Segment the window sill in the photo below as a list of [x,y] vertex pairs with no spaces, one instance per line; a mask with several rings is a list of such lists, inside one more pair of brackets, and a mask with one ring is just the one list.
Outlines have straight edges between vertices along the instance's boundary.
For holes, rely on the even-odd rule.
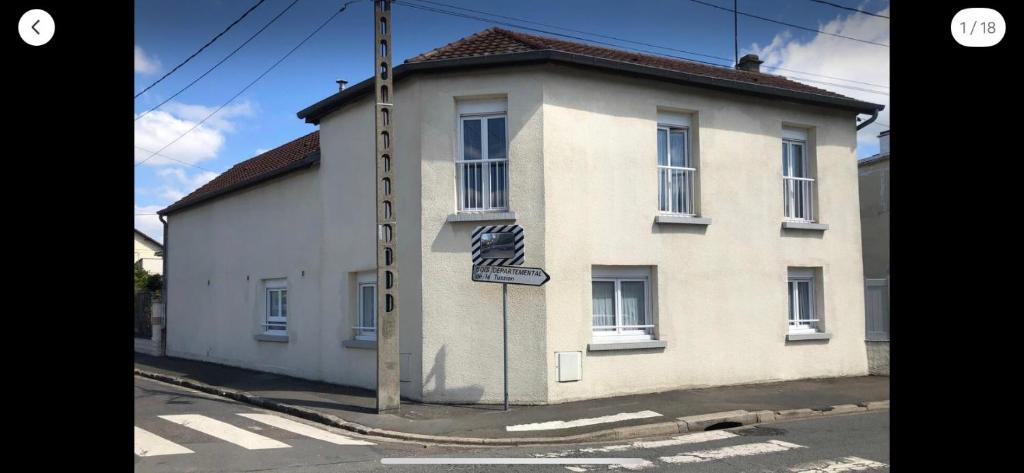
[[671,224],[694,225],[706,226],[711,224],[712,220],[709,218],[690,216],[662,215],[657,215],[655,218],[655,224]]
[[351,339],[349,340],[344,340],[342,343],[343,346],[347,348],[359,349],[376,350],[377,348],[377,340],[365,340]]
[[460,212],[452,214],[447,217],[447,222],[469,222],[492,221],[516,221],[517,217],[515,212],[507,211],[484,211],[482,212]]
[[807,222],[783,221],[782,224],[783,229],[803,230],[820,231],[824,231],[828,229],[828,225],[819,223]]
[[822,333],[791,333],[786,335],[786,341],[795,341],[818,340],[828,340],[832,337],[830,333]]
[[661,340],[648,340],[646,341],[620,342],[610,342],[592,343],[588,344],[588,351],[610,351],[633,350],[656,349],[661,349],[667,347],[667,341]]
[[260,333],[262,334],[255,334],[254,336],[255,340],[259,341],[274,342],[281,342],[286,343],[290,340],[287,334],[281,334],[283,335]]

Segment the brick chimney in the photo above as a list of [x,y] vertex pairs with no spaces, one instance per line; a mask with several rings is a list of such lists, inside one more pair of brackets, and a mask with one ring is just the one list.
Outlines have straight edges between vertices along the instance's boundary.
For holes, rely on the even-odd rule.
[[745,71],[754,72],[760,72],[760,65],[764,62],[760,60],[758,56],[754,54],[747,54],[740,59],[738,64],[736,65],[736,69]]
[[882,132],[878,135],[880,142],[880,147],[879,154],[889,154],[889,137],[891,131],[887,130]]

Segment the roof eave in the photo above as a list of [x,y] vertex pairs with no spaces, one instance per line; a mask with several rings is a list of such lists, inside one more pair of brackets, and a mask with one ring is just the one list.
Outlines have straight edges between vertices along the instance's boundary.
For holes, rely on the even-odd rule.
[[245,189],[298,170],[310,167],[320,162],[320,151],[318,150],[310,153],[301,159],[282,167],[245,181],[240,182],[216,191],[211,192],[200,197],[192,201],[176,203],[157,212],[158,216],[165,216],[206,202],[213,199]]
[[[642,77],[654,78],[679,83],[766,97],[840,108],[860,113],[871,113],[882,110],[885,106],[849,98],[829,96],[731,80],[635,64],[554,50],[541,50],[528,52],[406,63],[394,68],[392,77],[396,81],[406,75],[416,72],[548,62],[556,62],[579,65],[620,72]],[[298,117],[317,125],[322,117],[372,91],[373,78],[363,81],[345,90],[328,97],[297,113]]]

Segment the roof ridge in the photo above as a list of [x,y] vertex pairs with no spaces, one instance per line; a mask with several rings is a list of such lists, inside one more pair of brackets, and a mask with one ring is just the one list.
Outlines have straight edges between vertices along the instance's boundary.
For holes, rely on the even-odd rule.
[[544,38],[539,36],[501,28],[493,27],[493,30],[509,38],[536,50],[540,50],[551,49],[551,47],[543,42],[537,41],[533,38]]

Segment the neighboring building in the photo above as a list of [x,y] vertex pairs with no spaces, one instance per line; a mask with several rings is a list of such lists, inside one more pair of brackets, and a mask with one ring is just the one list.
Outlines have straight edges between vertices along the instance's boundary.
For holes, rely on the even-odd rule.
[[137,229],[134,229],[134,263],[136,267],[141,268],[152,274],[162,274],[163,270],[163,246],[155,240]]
[[890,315],[890,201],[890,165],[889,130],[880,133],[880,153],[858,162],[862,241],[866,292],[866,340],[870,372],[874,374],[889,375]]
[[[501,285],[471,282],[470,232],[479,224],[520,224],[526,230],[526,266],[543,267],[552,277],[545,287],[510,286],[510,396],[513,403],[546,403],[692,387],[867,374],[860,222],[857,204],[856,116],[882,107],[758,71],[757,57],[745,56],[736,70],[490,28],[411,59],[395,69],[393,162],[396,174],[402,396],[429,402],[499,402],[503,399]],[[354,386],[375,388],[375,188],[373,79],[343,90],[298,113],[321,129],[237,165],[167,209],[168,285],[167,354]]]

